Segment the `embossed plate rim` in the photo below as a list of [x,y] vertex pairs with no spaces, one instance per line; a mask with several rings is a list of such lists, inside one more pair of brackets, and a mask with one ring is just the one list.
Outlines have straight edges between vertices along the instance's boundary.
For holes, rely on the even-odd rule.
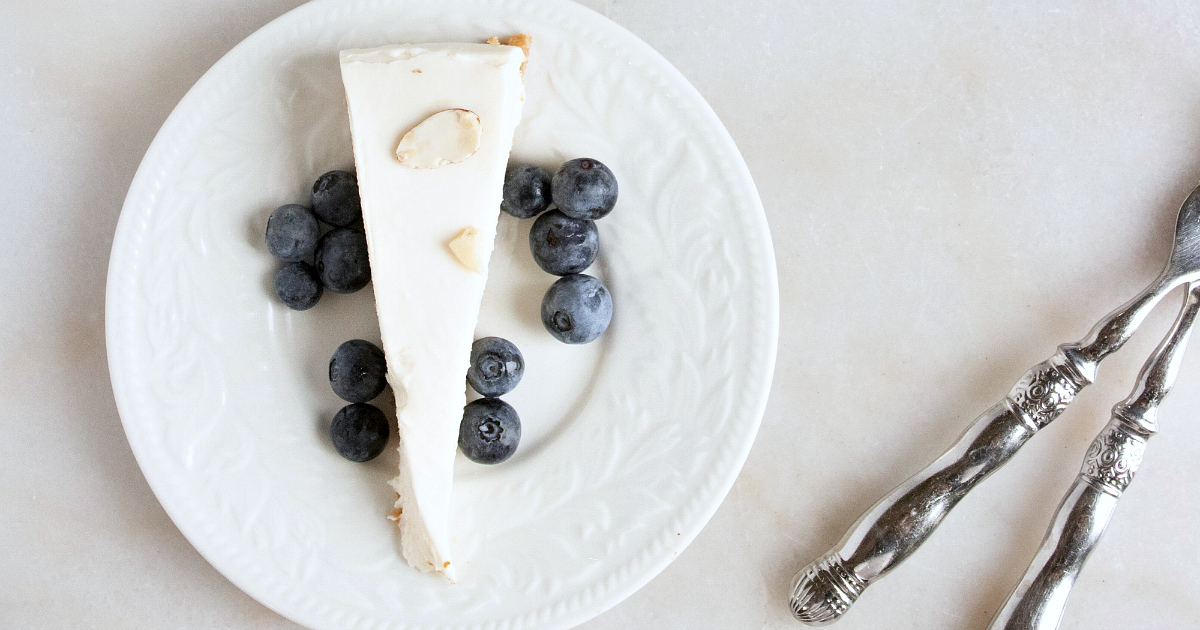
[[[315,627],[413,627],[402,620],[366,618],[345,610],[315,609],[303,600],[302,594],[277,585],[263,586],[250,568],[229,559],[236,555],[236,541],[215,539],[181,501],[182,481],[165,475],[139,432],[144,423],[157,421],[146,416],[148,389],[133,381],[133,356],[126,319],[130,314],[132,285],[145,261],[140,257],[154,245],[144,241],[154,201],[162,191],[162,160],[180,149],[170,139],[192,124],[202,100],[256,50],[266,47],[283,30],[301,20],[313,20],[334,12],[394,6],[438,5],[431,0],[354,0],[342,3],[320,1],[304,5],[268,24],[234,48],[200,79],[160,129],[132,183],[118,227],[110,261],[106,316],[106,335],[114,393],[133,452],[165,510],[196,549],[225,576],[261,602],[293,620]],[[464,2],[497,11],[537,12],[562,24],[573,19],[576,32],[621,46],[623,55],[641,64],[640,69],[680,93],[676,97],[698,125],[715,135],[704,140],[722,159],[723,174],[732,175],[750,215],[742,218],[756,252],[757,275],[752,277],[757,300],[745,310],[759,313],[759,321],[751,322],[762,335],[753,339],[758,344],[747,352],[760,379],[738,398],[753,401],[753,407],[737,413],[737,422],[723,443],[727,468],[713,475],[711,493],[672,537],[672,548],[681,550],[693,539],[719,506],[737,476],[755,438],[766,403],[774,365],[778,327],[778,291],[773,251],[764,212],[748,171],[730,136],[700,95],[665,59],[627,31],[589,10],[569,2],[518,3],[512,0],[469,0]],[[645,548],[643,561],[618,579],[598,583],[572,605],[544,606],[527,614],[489,622],[488,627],[567,627],[581,623],[621,601],[655,576],[675,557],[669,550]],[[435,627],[466,627],[450,621]]]

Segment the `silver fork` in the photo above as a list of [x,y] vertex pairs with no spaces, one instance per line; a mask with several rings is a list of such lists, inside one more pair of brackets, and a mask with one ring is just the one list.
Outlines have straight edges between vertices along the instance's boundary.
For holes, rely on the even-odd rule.
[[795,618],[814,626],[830,624],[842,617],[867,587],[896,567],[926,541],[952,508],[980,482],[1008,461],[1027,440],[1060,415],[1081,389],[1094,381],[1100,361],[1123,346],[1153,307],[1166,293],[1183,283],[1200,280],[1200,186],[1184,200],[1177,219],[1171,255],[1162,273],[1139,295],[1101,320],[1082,341],[1062,345],[1050,359],[1031,368],[999,403],[979,417],[941,457],[895,489],[859,518],[836,547],[797,573],[793,578],[789,604]]
[[1106,528],[1120,496],[1129,485],[1141,463],[1147,440],[1157,432],[1157,409],[1175,381],[1189,336],[1200,308],[1200,284],[1191,284],[1184,306],[1171,331],[1143,366],[1134,389],[1126,399],[1113,407],[1111,420],[1093,441],[1084,459],[1081,472],[1061,503],[1037,554],[1020,582],[989,626],[991,630],[1053,630],[1058,627],[1073,584]]

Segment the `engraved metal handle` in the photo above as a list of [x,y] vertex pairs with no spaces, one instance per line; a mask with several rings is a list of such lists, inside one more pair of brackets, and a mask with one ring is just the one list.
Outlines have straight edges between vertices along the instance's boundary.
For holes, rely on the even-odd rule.
[[835,548],[797,573],[793,579],[789,601],[794,617],[808,625],[826,625],[839,619],[869,585],[896,567],[928,538],[952,508],[981,481],[1009,460],[1028,439],[1060,414],[1081,389],[1094,381],[1099,362],[1123,346],[1160,298],[1184,280],[1169,265],[1162,275],[1139,295],[1101,320],[1081,342],[1059,346],[1058,353],[1026,373],[1003,400],[979,417],[940,458],[887,495],[861,517]]
[[1091,444],[1079,475],[1060,505],[1039,550],[1023,578],[989,626],[991,630],[1053,630],[1058,627],[1073,584],[1106,528],[1119,498],[1131,482],[1141,463],[1147,440],[1157,432],[1157,408],[1167,394],[1177,375],[1187,341],[1200,307],[1200,284],[1192,285],[1185,304],[1171,331],[1143,367],[1133,392],[1123,401],[1114,406],[1111,420]]

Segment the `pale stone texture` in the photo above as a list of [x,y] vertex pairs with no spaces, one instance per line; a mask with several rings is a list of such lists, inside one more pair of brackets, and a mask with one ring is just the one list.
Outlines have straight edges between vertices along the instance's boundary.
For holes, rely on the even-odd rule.
[[[1006,393],[1020,375],[1150,282],[1165,258],[1177,206],[1200,176],[1200,9],[1190,3],[914,2],[902,6],[859,2],[592,0],[585,3],[625,26],[663,54],[699,89],[728,127],[756,179],[773,230],[781,289],[781,335],[774,389],[756,446],[728,498],[696,541],[656,580],[583,628],[797,628],[786,609],[786,585],[795,570],[831,546],[870,503],[940,453],[971,420]],[[103,337],[103,298],[108,252],[125,191],[152,137],[186,90],[231,46],[298,3],[293,1],[48,2],[0,3],[0,158],[4,187],[0,353],[0,428],[0,628],[295,628],[239,591],[197,555],[162,511],[128,450],[109,387]],[[982,629],[1024,569],[1093,437],[1174,315],[1176,295],[1146,322],[1143,333],[1103,366],[1099,381],[1007,467],[963,502],[924,549],[866,594],[837,628]],[[1200,358],[1192,356],[1161,413],[1161,431],[1071,598],[1063,629],[1190,628],[1200,625],[1200,539],[1193,535],[1200,512]]]

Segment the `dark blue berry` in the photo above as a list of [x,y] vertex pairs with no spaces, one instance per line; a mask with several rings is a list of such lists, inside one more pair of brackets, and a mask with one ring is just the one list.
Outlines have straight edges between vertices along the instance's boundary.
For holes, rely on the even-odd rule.
[[385,448],[389,434],[389,425],[384,413],[372,405],[358,403],[345,406],[335,416],[330,427],[330,436],[336,451],[346,459],[357,462],[366,462],[378,456]]
[[352,293],[362,288],[370,281],[371,277],[366,239],[362,232],[345,228],[337,228],[327,233],[320,239],[315,254],[315,263],[321,283],[328,289],[336,293]]
[[501,210],[515,217],[523,219],[535,217],[545,210],[551,202],[551,175],[544,169],[535,165],[516,163],[510,163],[506,171],[501,206]]
[[340,398],[353,403],[364,403],[377,397],[385,389],[387,370],[385,356],[382,350],[368,341],[357,339],[342,343],[334,353],[329,363],[328,374],[332,389]]
[[273,211],[268,221],[265,236],[268,249],[273,256],[285,262],[297,262],[309,258],[315,250],[320,234],[320,226],[315,216],[309,208],[296,204],[289,204],[280,207]]
[[316,271],[312,266],[302,262],[285,263],[274,275],[274,290],[279,299],[292,310],[306,310],[314,306],[319,300],[324,291]]
[[523,375],[524,367],[523,357],[515,345],[505,339],[497,337],[485,337],[474,341],[471,351],[471,362],[467,374],[468,384],[477,392],[486,397],[496,397],[507,393],[517,386]]
[[597,338],[609,325],[613,310],[610,293],[598,279],[584,274],[575,274],[562,277],[549,288],[541,304],[541,318],[546,330],[563,343],[576,344],[587,343]]
[[595,220],[602,218],[611,212],[617,200],[618,188],[616,178],[607,166],[596,160],[588,158],[580,158],[565,162],[552,178],[552,200],[565,215],[578,219]]
[[521,427],[520,420],[515,410],[507,403],[497,398],[482,398],[465,405],[459,433],[459,447],[467,458],[480,464],[494,464],[506,461],[515,451],[521,438]]
[[598,232],[594,221],[577,219],[568,216],[556,209],[542,215],[534,222],[529,235],[530,249],[535,262],[545,271],[551,274],[563,276],[582,272],[588,268],[595,260],[599,250],[599,241]]
[[330,171],[320,176],[313,184],[310,201],[315,216],[327,224],[337,227],[349,226],[361,218],[361,206],[357,181],[355,173],[346,171]]

